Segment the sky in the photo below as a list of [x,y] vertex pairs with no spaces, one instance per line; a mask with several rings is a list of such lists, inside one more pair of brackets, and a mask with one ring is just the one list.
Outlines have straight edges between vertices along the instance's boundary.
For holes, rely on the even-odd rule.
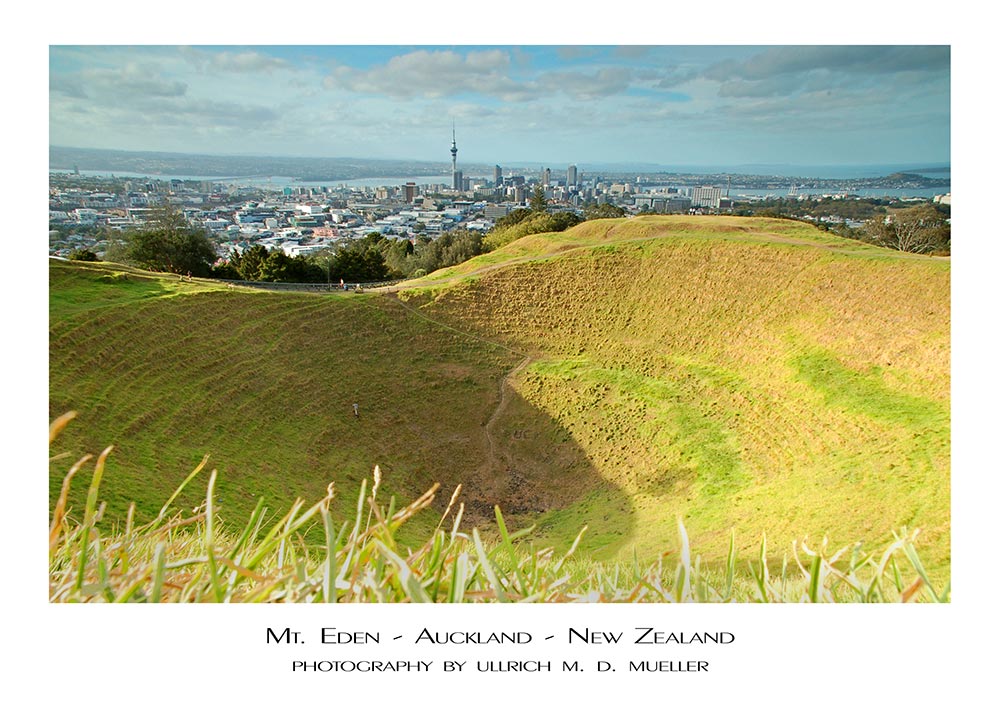
[[951,51],[949,45],[667,46],[494,46],[310,45],[278,46],[74,45],[49,45],[49,143],[60,146],[208,154],[382,158],[448,162],[454,123],[459,163],[649,163],[675,165],[948,163],[950,159]]

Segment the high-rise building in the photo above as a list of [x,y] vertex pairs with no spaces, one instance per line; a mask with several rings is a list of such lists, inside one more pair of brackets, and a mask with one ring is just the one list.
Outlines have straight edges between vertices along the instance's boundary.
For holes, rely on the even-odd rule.
[[453,174],[453,178],[452,189],[460,191],[464,189],[464,184],[463,171],[459,170],[455,170]]
[[692,206],[699,207],[718,208],[723,194],[721,187],[712,187],[705,186],[692,188],[691,195]]
[[690,209],[692,205],[692,201],[690,197],[687,197],[678,195],[674,195],[667,198],[666,203],[666,211],[686,211]]
[[546,167],[543,171],[542,176],[542,183],[544,187],[548,187],[550,185],[551,177],[551,169]]
[[567,187],[573,187],[577,185],[577,165],[570,165],[567,170]]
[[502,170],[500,165],[495,165],[494,170],[494,185],[499,188],[502,184]]
[[417,190],[417,185],[413,182],[407,182],[404,187],[405,199],[406,203],[412,203],[416,196]]

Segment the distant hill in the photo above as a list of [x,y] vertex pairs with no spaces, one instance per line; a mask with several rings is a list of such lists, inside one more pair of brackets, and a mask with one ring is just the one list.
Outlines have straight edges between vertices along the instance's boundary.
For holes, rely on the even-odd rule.
[[731,528],[740,543],[758,543],[761,532],[781,551],[796,537],[817,546],[825,535],[836,548],[862,541],[874,549],[901,526],[923,528],[921,553],[937,571],[947,569],[950,549],[949,262],[870,247],[791,221],[726,217],[645,217],[588,222],[564,232],[534,236],[383,294],[329,296],[249,292],[93,264],[50,263],[50,414],[80,411],[56,450],[93,451],[116,444],[105,480],[110,514],[123,514],[131,498],[148,514],[207,452],[219,473],[224,512],[245,516],[260,494],[281,505],[295,495],[318,499],[331,481],[346,487],[335,506],[348,514],[353,486],[379,463],[388,489],[410,497],[438,480],[448,490],[460,482],[472,518],[485,518],[496,503],[519,525],[537,523],[537,540],[566,547],[583,524],[590,526],[582,547],[595,558],[652,557],[672,547],[679,515],[711,559],[724,559]]
[[310,157],[290,157],[187,154],[156,152],[138,152],[51,146],[49,150],[49,169],[78,169],[86,171],[130,172],[167,176],[236,177],[285,177],[308,181],[351,179],[372,177],[444,175],[450,172],[445,163],[439,163],[405,160]]
[[935,180],[914,172],[897,172],[884,176],[886,180],[894,181],[915,182],[935,182]]

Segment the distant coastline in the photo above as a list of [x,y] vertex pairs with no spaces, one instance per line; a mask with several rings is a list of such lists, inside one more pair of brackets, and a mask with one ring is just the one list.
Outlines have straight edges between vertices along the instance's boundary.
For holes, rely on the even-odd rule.
[[[259,186],[320,186],[324,185],[373,186],[411,181],[421,184],[446,183],[450,180],[450,164],[417,161],[344,158],[221,156],[149,152],[134,152],[50,146],[50,172],[80,172],[91,176],[190,180],[243,181]],[[581,161],[580,169],[583,174],[624,177],[631,180],[675,176],[715,182],[722,176],[743,177],[743,189],[760,189],[795,185],[800,188],[824,189],[825,181],[855,181],[855,188],[900,172],[927,178],[928,182],[918,184],[937,189],[950,187],[950,164],[936,163],[847,165],[803,165],[781,164],[720,165],[590,164]],[[467,177],[491,177],[493,165],[469,163],[463,165]],[[515,163],[502,166],[505,173],[533,174],[539,167]],[[878,182],[873,189],[888,189],[886,183]],[[769,181],[762,188],[760,180]]]

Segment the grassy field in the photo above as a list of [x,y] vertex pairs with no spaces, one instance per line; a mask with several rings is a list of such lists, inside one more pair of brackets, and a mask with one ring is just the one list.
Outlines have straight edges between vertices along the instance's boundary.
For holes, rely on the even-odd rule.
[[[734,538],[722,568],[704,568],[680,519],[677,524],[677,551],[643,563],[637,558],[602,565],[576,553],[586,529],[567,548],[539,547],[530,539],[532,528],[511,532],[499,507],[494,507],[493,535],[464,527],[461,488],[455,490],[432,530],[419,542],[407,546],[401,534],[433,504],[437,485],[404,507],[385,499],[380,469],[374,468],[371,485],[362,480],[352,517],[338,523],[333,513],[334,485],[314,504],[297,498],[287,511],[269,519],[262,498],[241,529],[220,520],[216,470],[210,471],[201,505],[193,510],[176,507],[179,498],[206,466],[203,460],[176,489],[151,521],[137,520],[131,509],[123,522],[108,522],[102,513],[101,488],[110,448],[103,451],[93,464],[82,511],[73,519],[72,483],[94,456],[82,456],[67,472],[54,505],[49,534],[50,602],[323,602],[628,602],[632,603],[769,602],[835,603],[840,602],[950,602],[950,583],[933,583],[914,545],[918,531],[902,530],[882,552],[864,552],[860,546],[832,550],[825,541],[815,544],[796,543],[774,572],[765,537],[749,559],[741,563]],[[50,446],[76,415],[70,411],[50,423]]]
[[[949,263],[867,246],[795,222],[721,217],[646,217],[585,223],[565,232],[534,236],[384,294],[333,295],[252,292],[95,264],[52,263],[50,270],[50,416],[75,409],[79,415],[60,436],[60,449],[74,456],[113,444],[102,488],[109,516],[125,514],[130,501],[148,519],[206,453],[217,474],[220,520],[242,525],[262,498],[279,509],[296,498],[321,499],[331,481],[348,487],[328,505],[333,516],[348,518],[355,508],[355,487],[377,463],[402,501],[415,498],[436,481],[446,495],[461,482],[468,524],[495,530],[493,505],[500,505],[512,529],[537,524],[532,543],[566,549],[585,525],[577,556],[612,564],[636,558],[647,563],[678,546],[677,517],[683,518],[708,568],[725,566],[731,539],[754,548],[765,531],[777,566],[794,539],[884,549],[900,527],[919,528],[921,556],[935,578],[947,577],[950,558]],[[439,515],[427,508],[415,516],[408,530],[415,543],[431,533]],[[54,464],[51,477],[53,504],[65,473]],[[204,474],[191,493],[204,495]]]
[[[124,514],[130,501],[136,501],[139,518],[154,515],[166,497],[207,453],[218,472],[222,515],[242,522],[262,495],[271,505],[321,497],[330,481],[354,486],[378,464],[404,499],[413,498],[435,482],[454,488],[456,477],[475,467],[486,442],[483,428],[496,402],[500,380],[518,360],[510,351],[445,329],[410,313],[389,298],[369,294],[332,296],[238,291],[213,283],[183,282],[175,278],[106,271],[100,263],[84,266],[54,262],[50,270],[50,408],[54,416],[74,409],[80,416],[63,435],[65,451],[98,453],[108,443],[115,445],[103,491],[109,514]],[[333,508],[342,514],[354,507],[337,502]],[[53,493],[61,477],[52,472]],[[354,416],[352,404],[359,403],[360,418]]]
[[560,543],[587,522],[595,557],[615,557],[632,550],[652,557],[674,528],[662,514],[681,514],[709,551],[721,559],[732,527],[744,541],[766,531],[773,543],[807,536],[883,544],[893,528],[906,524],[925,527],[925,546],[943,568],[949,553],[949,354],[949,262],[895,253],[829,235],[795,222],[712,217],[645,217],[624,221],[590,222],[563,233],[527,237],[494,254],[442,273],[432,288],[416,283],[398,294],[415,308],[488,337],[505,339],[535,360],[511,381],[525,403],[556,419],[565,440],[580,446],[598,478],[616,490],[594,483],[582,500],[540,516],[540,531]]

